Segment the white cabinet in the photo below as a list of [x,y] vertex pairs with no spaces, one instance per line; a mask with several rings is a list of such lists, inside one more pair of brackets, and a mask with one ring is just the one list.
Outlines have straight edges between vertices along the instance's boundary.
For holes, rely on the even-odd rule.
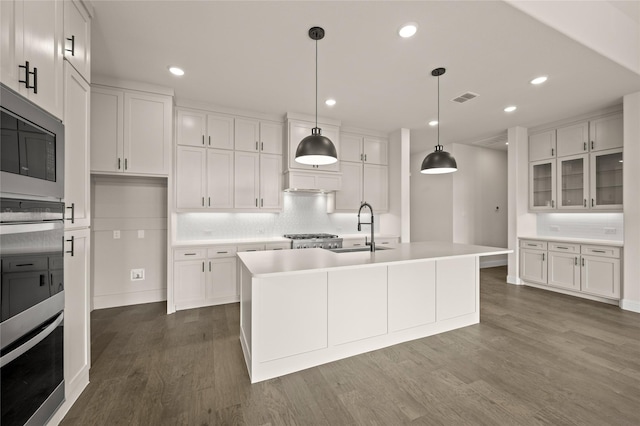
[[176,118],[177,132],[177,144],[182,145],[223,149],[233,150],[234,146],[234,121],[233,117],[215,114],[207,114],[200,112],[182,109],[178,109]]
[[65,291],[64,363],[65,387],[65,392],[68,397],[73,394],[77,395],[89,383],[90,353],[90,230],[87,228],[82,230],[65,231],[64,281]]
[[598,151],[624,147],[623,146],[624,139],[623,116],[621,113],[589,121],[589,127],[591,142],[590,151]]
[[620,266],[621,250],[617,247],[598,245],[589,245],[565,242],[530,240],[520,240],[520,278],[527,283],[541,284],[564,290],[570,290],[570,294],[598,296],[609,299],[620,299]]
[[234,192],[234,208],[239,209],[251,209],[278,210],[282,208],[281,183],[281,155],[259,154],[255,152],[249,152],[235,151]]
[[28,1],[22,0],[2,0],[0,4],[1,35],[0,48],[0,81],[4,84],[33,102],[56,117],[61,118],[63,114],[63,57],[62,53],[63,15],[63,2],[59,0]]
[[91,39],[90,16],[84,5],[78,0],[64,0],[64,38],[63,42],[64,46],[64,57],[82,76],[88,82],[90,82],[90,53]]
[[208,259],[208,270],[206,275],[205,294],[205,303],[210,304],[230,303],[237,301],[238,293],[236,278],[236,272],[237,266],[235,257],[228,257],[224,258]]
[[557,187],[558,201],[557,205],[558,209],[584,209],[588,208],[589,191],[589,159],[588,154],[578,154],[557,159],[558,189]]
[[530,210],[547,210],[555,208],[556,192],[556,160],[542,160],[530,163],[529,178],[529,206]]
[[529,136],[529,161],[531,162],[541,160],[556,158],[556,129],[547,131]]
[[233,151],[214,149],[199,148],[186,146],[177,146],[176,173],[176,203],[178,209],[233,209],[233,187],[234,156]]
[[388,265],[388,309],[389,331],[393,332],[432,323],[436,321],[436,261],[431,261],[420,262],[395,265]]
[[388,152],[388,141],[385,139],[348,133],[341,133],[342,154],[340,166],[345,184],[335,193],[333,204],[328,207],[330,212],[350,212],[358,210],[362,201],[366,201],[373,206],[376,213],[388,211],[388,168],[387,164]]
[[65,229],[88,227],[90,224],[90,177],[89,168],[90,108],[90,88],[88,84],[77,71],[67,63],[65,63],[64,100],[65,152],[65,195],[64,199],[66,207],[65,219]]
[[[232,151],[216,149],[207,149],[207,200],[206,207],[217,209],[233,209],[234,201],[234,156]],[[185,181],[182,186],[189,184]]]
[[235,118],[235,149],[238,150],[252,152],[258,152],[270,154],[281,154],[283,141],[282,124],[245,118]]
[[170,171],[172,138],[172,98],[169,96],[97,86],[92,86],[91,153],[91,171],[95,173],[144,175],[151,176],[167,176]]
[[436,268],[436,320],[441,321],[463,316],[469,314],[479,314],[478,310],[479,306],[479,297],[477,290],[479,287],[479,281],[477,261],[477,257],[463,257],[437,260]]
[[175,310],[179,310],[201,306],[205,297],[205,286],[206,282],[205,267],[205,259],[186,260],[174,262],[174,277],[173,281]]
[[557,130],[556,139],[557,153],[557,157],[580,154],[589,151],[589,126],[588,122],[584,122],[556,129]]
[[521,279],[535,283],[546,284],[547,282],[547,242],[531,241],[521,241],[520,246],[520,275]]
[[622,148],[618,148],[604,151],[592,152],[590,155],[590,193],[591,197],[590,208],[596,210],[607,209],[623,210],[623,155]]
[[[323,165],[319,166],[302,164],[295,161],[295,156],[297,148],[301,140],[310,135],[315,124],[309,122],[289,119],[287,123],[288,129],[288,136],[285,145],[286,150],[285,155],[287,159],[287,170],[311,170],[336,172],[340,170],[340,161],[329,165]],[[326,124],[319,124],[323,135],[330,139],[336,148],[339,161],[341,157],[340,140],[339,127]]]

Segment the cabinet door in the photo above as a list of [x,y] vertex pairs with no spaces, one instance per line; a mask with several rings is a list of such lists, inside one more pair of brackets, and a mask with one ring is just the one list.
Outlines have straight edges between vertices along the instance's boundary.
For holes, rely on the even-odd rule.
[[548,252],[549,261],[548,264],[548,284],[554,286],[572,290],[580,290],[580,266],[579,255],[570,253],[552,252]]
[[18,0],[4,0],[0,2],[0,59],[0,80],[3,84],[19,93],[21,84],[19,80],[23,79],[24,74],[24,70],[18,67],[20,61],[22,56],[22,43],[17,42],[22,40],[22,36],[21,32],[22,26],[23,2]]
[[259,204],[259,153],[254,153],[235,151],[234,178],[234,204],[235,208],[252,209],[257,209]]
[[394,332],[435,322],[436,312],[436,261],[424,261],[412,263],[388,265],[388,301],[389,331]]
[[260,208],[271,209],[282,209],[282,156],[278,155],[260,154]]
[[171,133],[172,102],[170,97],[166,96],[126,92],[124,100],[124,172],[167,176],[170,170],[172,131]]
[[363,153],[362,140],[363,140],[362,136],[345,133],[340,133],[341,143],[341,153],[339,160],[347,162],[362,162],[364,158]]
[[624,136],[623,135],[623,118],[622,114],[615,115],[591,121],[590,123],[591,151],[597,151],[623,147]]
[[569,155],[581,154],[589,151],[589,124],[586,122],[557,129],[556,137],[557,139],[557,157],[561,157]]
[[205,147],[206,119],[205,115],[206,114],[182,110],[178,110],[176,122],[177,128],[177,144],[180,145],[201,147]]
[[520,278],[523,280],[543,284],[547,284],[547,270],[546,251],[533,250],[527,249],[520,249]]
[[213,259],[208,260],[208,268],[207,279],[205,289],[205,297],[207,301],[212,302],[220,301],[228,303],[236,299],[239,295],[236,280],[236,257]]
[[[292,169],[315,170],[330,171],[339,171],[339,161],[333,164],[322,166],[307,165],[299,163],[295,161],[295,156],[298,145],[303,139],[311,134],[314,124],[305,122],[289,121],[289,168]],[[330,139],[336,148],[338,155],[338,160],[340,160],[341,150],[340,152],[339,135],[337,127],[333,126],[325,126],[321,128],[321,134]]]
[[88,376],[91,359],[90,352],[90,229],[65,231],[64,277],[65,297],[64,358],[64,372],[66,384],[66,388],[71,390],[84,387],[88,382]]
[[90,39],[91,32],[90,27],[90,19],[88,14],[83,5],[77,0],[66,0],[64,3],[64,50],[63,48],[64,56],[85,79],[90,83],[90,48],[91,44]]
[[363,182],[363,201],[367,201],[372,206],[376,213],[384,212],[388,211],[388,167],[384,166],[364,163]]
[[545,132],[529,136],[529,162],[547,159],[555,158],[556,138],[556,130],[551,130]]
[[178,147],[177,148],[176,173],[176,203],[178,209],[201,208],[205,207],[206,181],[207,168],[206,167],[206,148]]
[[[357,211],[363,199],[363,166],[361,162],[342,162],[341,166],[343,182],[345,183],[340,190],[335,192],[335,211]],[[379,207],[372,204],[376,209]]]
[[539,162],[530,163],[530,167],[529,176],[530,180],[529,185],[529,208],[532,210],[551,210],[555,209],[556,190],[556,160],[544,160]]
[[62,118],[63,112],[63,58],[62,53],[63,49],[60,44],[63,32],[63,6],[61,0],[43,0],[39,1],[23,1],[24,10],[23,19],[23,56],[20,65],[24,65],[24,61],[29,61],[31,70],[37,69],[37,79],[33,75],[32,79],[37,83],[37,94],[34,89],[27,89],[24,85],[20,85],[20,93],[56,117]]
[[377,138],[371,137],[364,137],[363,142],[363,160],[367,163],[383,165],[387,165],[388,161],[387,154],[387,149],[388,143],[386,139]]
[[565,157],[557,159],[558,171],[558,209],[586,209],[588,206],[589,177],[588,154],[582,154],[574,156]]
[[193,260],[191,261],[182,261],[174,262],[174,300],[177,310],[187,308],[194,304],[203,302],[205,298],[205,260]]
[[235,148],[236,150],[252,152],[258,152],[260,148],[259,124],[258,120],[235,118]]
[[65,111],[64,115],[65,135],[65,203],[67,208],[66,215],[65,228],[89,227],[90,223],[89,205],[90,201],[89,145],[90,89],[88,84],[77,71],[67,63],[65,63]]
[[623,206],[623,157],[622,148],[598,152],[593,152],[590,154],[591,180],[590,188],[591,200],[590,208],[595,209],[622,210]]
[[124,95],[122,91],[99,87],[93,87],[91,91],[91,150],[91,172],[123,172],[123,153],[124,125],[123,121]]
[[234,121],[233,117],[211,114],[207,114],[207,132],[208,136],[207,141],[208,146],[212,148],[234,150]]
[[262,153],[271,154],[282,154],[283,142],[283,126],[281,123],[261,122],[260,125],[260,138],[261,144],[260,149]]
[[233,151],[227,150],[208,149],[207,152],[207,199],[206,206],[212,208],[229,209],[233,208],[234,184],[234,155]]
[[620,263],[619,259],[615,259],[586,255],[582,255],[581,289],[583,292],[595,295],[612,298],[620,298]]

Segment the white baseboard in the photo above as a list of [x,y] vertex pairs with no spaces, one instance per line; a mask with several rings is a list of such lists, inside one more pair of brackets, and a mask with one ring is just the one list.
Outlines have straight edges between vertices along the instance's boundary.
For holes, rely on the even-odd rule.
[[56,412],[52,416],[47,423],[47,426],[57,426],[63,419],[89,383],[89,368],[87,365],[74,379],[71,384],[65,381],[65,400]]
[[622,299],[620,302],[620,308],[624,310],[632,311],[633,312],[640,313],[640,302],[632,300],[626,299]]
[[523,283],[521,279],[515,276],[512,276],[508,275],[507,278],[507,283],[515,285],[523,285]]
[[480,264],[479,265],[480,269],[484,268],[488,268],[508,265],[508,261],[507,259],[487,260],[483,261],[481,256]]
[[166,287],[161,289],[149,290],[136,292],[115,294],[111,295],[94,296],[93,301],[93,305],[94,309],[101,309],[124,306],[149,303],[166,301]]

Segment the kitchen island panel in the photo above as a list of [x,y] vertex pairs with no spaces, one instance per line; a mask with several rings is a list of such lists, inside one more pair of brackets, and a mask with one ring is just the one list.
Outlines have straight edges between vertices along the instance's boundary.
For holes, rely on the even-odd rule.
[[331,345],[337,345],[369,338],[387,333],[387,266],[378,266],[361,269],[354,269],[337,271],[328,273],[329,289],[329,338]]
[[276,278],[267,278],[258,280],[254,288],[256,308],[260,321],[254,325],[260,350],[253,354],[257,362],[264,362],[325,348],[327,347],[327,273],[305,273]]
[[437,261],[436,276],[437,284],[436,297],[437,303],[437,320],[441,321],[475,313],[479,316],[478,310],[479,302],[478,296],[479,282],[479,262],[477,257],[462,258],[445,259]]
[[406,329],[435,322],[436,318],[436,261],[425,261],[425,262],[390,265],[388,269],[388,301],[389,331],[392,332]]

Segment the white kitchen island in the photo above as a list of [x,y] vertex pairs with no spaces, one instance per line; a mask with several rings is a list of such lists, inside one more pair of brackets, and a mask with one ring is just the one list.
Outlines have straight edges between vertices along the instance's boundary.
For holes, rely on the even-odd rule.
[[508,249],[440,242],[398,244],[394,248],[375,252],[335,253],[322,249],[312,249],[238,253],[239,263],[238,283],[240,287],[240,339],[251,382],[257,382],[373,350],[479,323],[479,256],[510,253]]

